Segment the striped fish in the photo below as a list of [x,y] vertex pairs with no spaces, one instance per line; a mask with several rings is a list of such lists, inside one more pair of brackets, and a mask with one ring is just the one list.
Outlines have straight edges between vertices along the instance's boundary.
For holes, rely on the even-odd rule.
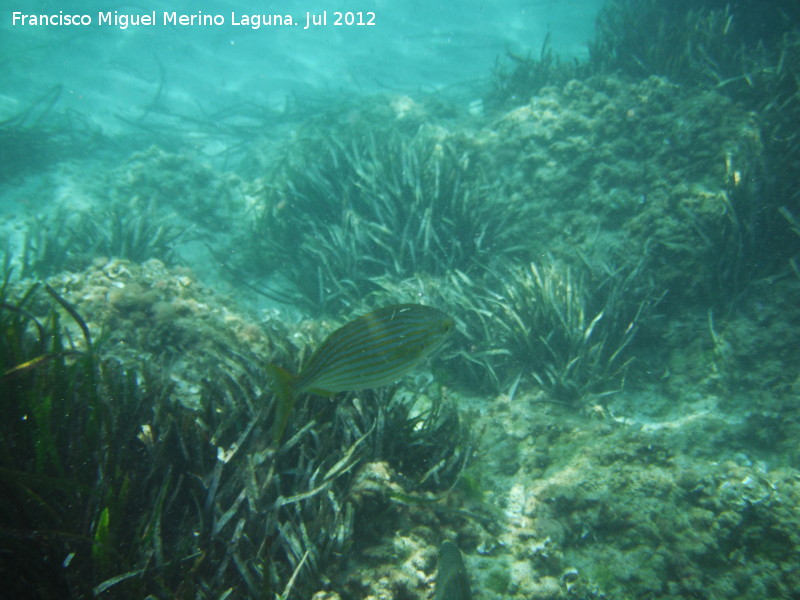
[[455,543],[445,539],[440,548],[437,579],[434,600],[472,600],[468,574],[461,554]]
[[275,365],[267,366],[270,384],[278,400],[273,433],[276,443],[281,439],[297,395],[306,391],[322,395],[380,387],[395,382],[412,369],[441,345],[455,326],[454,320],[437,309],[417,304],[400,304],[382,308],[359,317],[333,332],[312,355],[304,369],[296,376]]

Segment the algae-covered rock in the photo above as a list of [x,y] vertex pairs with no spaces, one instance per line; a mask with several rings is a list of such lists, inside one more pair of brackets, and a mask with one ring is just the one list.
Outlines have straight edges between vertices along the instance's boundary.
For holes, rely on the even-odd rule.
[[[743,465],[732,462],[720,463],[701,454],[692,458],[681,449],[681,438],[695,439],[691,430],[701,426],[700,421],[715,417],[698,413],[695,420],[656,427],[619,426],[603,437],[595,436],[601,425],[586,424],[573,431],[569,453],[563,445],[552,467],[517,493],[529,500],[520,507],[517,519],[530,522],[531,533],[540,539],[553,529],[544,529],[546,522],[558,522],[561,534],[549,536],[548,560],[538,562],[539,574],[572,564],[580,575],[575,584],[585,591],[595,588],[612,597],[690,597],[694,592],[727,597],[737,588],[742,597],[755,598],[766,590],[773,590],[763,597],[781,598],[797,585],[800,569],[787,566],[799,560],[800,521],[791,509],[800,488],[793,469],[765,471],[762,464]],[[508,548],[530,546],[530,539],[520,538],[519,530],[508,539]],[[711,452],[715,438],[694,442]],[[768,569],[776,561],[787,568]]]
[[756,118],[713,90],[697,93],[654,76],[632,84],[612,77],[596,77],[581,81],[572,81],[560,88],[544,88],[527,104],[509,112],[495,123],[497,154],[505,183],[521,201],[535,205],[541,218],[535,225],[534,248],[570,257],[576,249],[603,262],[619,263],[625,256],[647,258],[649,270],[659,289],[669,289],[672,296],[696,298],[733,282],[723,280],[731,276],[742,227],[736,220],[750,218],[758,212],[755,194],[763,150]]
[[190,153],[173,154],[154,146],[145,151],[132,154],[125,164],[115,169],[107,175],[98,193],[116,199],[128,200],[132,198],[141,198],[161,209],[174,211],[193,223],[218,231],[231,229],[243,217],[247,204],[247,198],[244,193],[245,185],[237,176],[219,170]]
[[100,351],[130,367],[145,363],[162,370],[175,381],[180,400],[190,406],[196,406],[199,399],[200,383],[212,367],[217,367],[230,353],[255,357],[265,362],[284,355],[290,335],[279,320],[264,324],[236,309],[231,301],[203,285],[186,269],[170,270],[157,260],[151,260],[139,265],[123,260],[99,258],[83,272],[67,273],[49,278],[48,283],[78,310],[95,336],[102,340]]

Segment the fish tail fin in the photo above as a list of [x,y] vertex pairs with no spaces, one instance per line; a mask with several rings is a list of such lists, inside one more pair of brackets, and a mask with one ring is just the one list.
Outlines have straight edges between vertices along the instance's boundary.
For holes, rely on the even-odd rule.
[[296,377],[284,369],[276,365],[270,364],[266,368],[270,386],[276,396],[275,411],[273,423],[273,440],[276,445],[280,442],[288,422],[289,416],[295,404],[295,394],[293,389],[293,385]]

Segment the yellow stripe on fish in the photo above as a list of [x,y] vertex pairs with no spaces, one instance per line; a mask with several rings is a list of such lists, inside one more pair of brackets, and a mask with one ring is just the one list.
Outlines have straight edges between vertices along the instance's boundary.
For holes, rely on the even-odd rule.
[[273,433],[276,443],[281,438],[297,395],[305,391],[325,395],[345,391],[354,391],[379,387],[393,383],[411,370],[440,346],[455,327],[454,319],[434,308],[415,304],[399,304],[385,307],[363,315],[339,328],[325,339],[299,374],[295,376],[275,365],[269,365],[267,369],[271,386],[278,399]]

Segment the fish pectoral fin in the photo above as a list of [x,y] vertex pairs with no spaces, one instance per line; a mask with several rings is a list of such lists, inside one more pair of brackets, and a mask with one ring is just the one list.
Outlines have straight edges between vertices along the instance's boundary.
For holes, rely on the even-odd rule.
[[294,382],[296,377],[284,369],[276,365],[270,364],[266,368],[270,386],[276,396],[275,409],[272,430],[273,428],[273,440],[277,445],[283,436],[291,412],[295,403]]

